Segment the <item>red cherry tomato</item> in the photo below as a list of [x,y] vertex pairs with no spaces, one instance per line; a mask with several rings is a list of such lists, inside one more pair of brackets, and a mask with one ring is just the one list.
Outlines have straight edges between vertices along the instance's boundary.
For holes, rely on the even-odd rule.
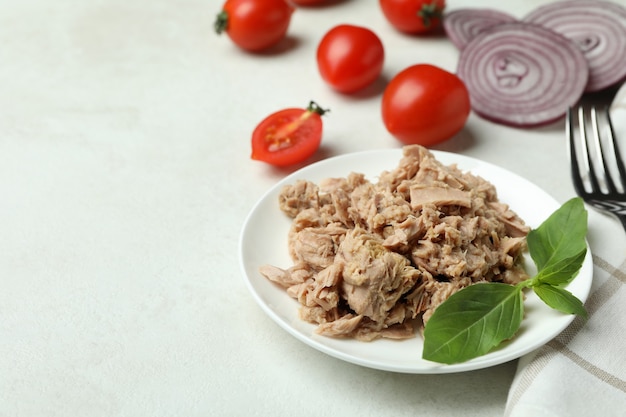
[[293,3],[299,5],[307,6],[314,5],[320,5],[328,2],[328,0],[289,0]]
[[384,15],[391,24],[397,29],[403,32],[416,34],[428,32],[440,27],[443,12],[446,5],[445,0],[379,0],[380,5]]
[[317,53],[317,62],[319,71],[323,79],[332,87],[339,92],[350,93],[361,89],[374,82],[379,76],[382,70],[384,61],[384,50],[382,42],[376,34],[367,28],[343,24],[335,27],[325,34],[318,46]]
[[284,38],[290,23],[292,13],[294,9],[286,0],[226,0],[214,24],[215,31],[219,34],[225,31],[234,43],[243,49],[250,51],[259,51],[271,47]]
[[276,166],[286,166],[301,162],[312,156],[319,147],[321,142],[323,125],[321,117],[327,110],[323,109],[312,100],[306,109],[298,108],[289,108],[274,113],[265,118],[255,129],[252,136],[252,159],[266,162]]
[[435,66],[426,64],[419,64],[407,68],[395,76],[388,84],[383,94],[382,103],[382,117],[387,130],[400,141],[406,144],[420,144],[424,146],[430,146],[444,141],[450,138],[462,129],[470,113],[470,100],[468,91],[464,83],[455,75]]

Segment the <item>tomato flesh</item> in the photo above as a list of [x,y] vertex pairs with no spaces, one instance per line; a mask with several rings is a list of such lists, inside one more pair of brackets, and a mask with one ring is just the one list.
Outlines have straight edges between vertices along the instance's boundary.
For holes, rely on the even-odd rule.
[[288,29],[294,8],[285,0],[227,0],[224,4],[215,24],[215,28],[218,33],[225,31],[232,41],[242,49],[255,52],[274,46],[284,38]]
[[392,135],[405,144],[419,144],[425,146],[431,146],[449,139],[461,130],[465,124],[470,112],[470,100],[468,91],[464,83],[455,75],[435,66],[426,64],[419,64],[407,68],[399,73],[390,81],[383,94],[382,103],[382,117],[386,128]]
[[319,43],[317,51],[317,62],[319,71],[323,80],[336,90],[343,93],[351,93],[359,90],[374,82],[379,76],[382,70],[384,62],[384,46],[376,34],[367,28],[350,25],[339,25],[327,32]]
[[445,0],[379,0],[380,6],[386,19],[398,30],[407,33],[416,34],[429,32],[441,26],[442,15],[446,5]]
[[287,166],[302,162],[312,156],[320,146],[322,135],[322,123],[321,114],[324,110],[309,107],[308,109],[296,108],[283,109],[268,116],[259,123],[253,132],[252,139],[252,159],[262,161],[277,166]]

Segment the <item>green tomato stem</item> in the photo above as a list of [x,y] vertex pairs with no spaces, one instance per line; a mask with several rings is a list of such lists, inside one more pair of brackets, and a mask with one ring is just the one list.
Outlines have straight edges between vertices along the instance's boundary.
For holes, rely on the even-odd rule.
[[330,111],[330,109],[324,109],[315,102],[314,101],[310,101],[310,102],[306,109],[310,112],[319,114],[321,116]]
[[435,0],[429,4],[424,4],[418,12],[418,16],[421,18],[423,23],[426,28],[430,27],[432,23],[432,20],[436,18],[441,19],[443,12],[442,8],[438,7]]
[[220,34],[226,30],[228,26],[228,13],[223,10],[218,14],[214,23],[214,29],[217,34]]

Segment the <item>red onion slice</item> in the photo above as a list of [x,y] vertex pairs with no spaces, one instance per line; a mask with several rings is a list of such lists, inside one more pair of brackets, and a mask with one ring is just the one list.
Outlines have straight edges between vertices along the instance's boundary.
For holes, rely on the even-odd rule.
[[543,27],[527,23],[515,22],[494,26],[477,35],[460,53],[457,72],[468,88],[472,107],[475,112],[484,118],[503,124],[519,127],[530,127],[543,125],[555,121],[564,115],[568,107],[574,105],[582,94],[587,82],[589,73],[586,60],[583,54],[574,43],[561,35]]
[[443,26],[446,33],[451,42],[459,49],[463,49],[468,42],[481,32],[488,28],[502,23],[513,22],[518,19],[506,13],[491,9],[457,9],[444,14]]
[[587,92],[598,91],[616,84],[626,78],[626,9],[616,3],[600,0],[566,0],[552,3],[539,7],[523,18],[523,21],[541,25],[555,31],[572,40],[581,48],[588,62],[590,73],[588,84],[586,88]]

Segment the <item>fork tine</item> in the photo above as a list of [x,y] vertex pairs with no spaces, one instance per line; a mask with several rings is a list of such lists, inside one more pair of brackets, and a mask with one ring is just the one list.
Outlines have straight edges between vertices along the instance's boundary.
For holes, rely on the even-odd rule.
[[573,109],[569,107],[566,114],[566,135],[569,140],[571,171],[574,188],[576,189],[578,195],[582,196],[586,193],[583,182],[577,155],[573,121]]
[[[591,107],[591,121],[593,130],[595,146],[598,153],[599,159],[601,161],[604,173],[604,177],[608,191],[608,192],[612,193],[616,193],[617,189],[610,170],[607,163],[607,158],[605,154],[604,147],[601,140],[601,136],[600,127],[598,121],[597,111],[595,107]],[[614,137],[609,130],[609,135],[611,136],[611,140],[614,144]]]
[[608,134],[609,134],[613,150],[614,153],[622,187],[626,189],[626,170],[620,151],[617,141],[610,115],[610,111],[609,107],[605,107],[604,111],[605,111],[607,121],[608,129]]
[[[590,147],[585,119],[584,109],[581,105],[578,109],[578,118],[579,130],[582,144],[581,149],[583,156],[583,160],[585,163],[585,167],[588,174],[591,188],[590,192],[594,193],[602,191],[598,180],[593,162],[592,156],[589,150]],[[593,115],[592,117],[592,125],[593,123]]]

